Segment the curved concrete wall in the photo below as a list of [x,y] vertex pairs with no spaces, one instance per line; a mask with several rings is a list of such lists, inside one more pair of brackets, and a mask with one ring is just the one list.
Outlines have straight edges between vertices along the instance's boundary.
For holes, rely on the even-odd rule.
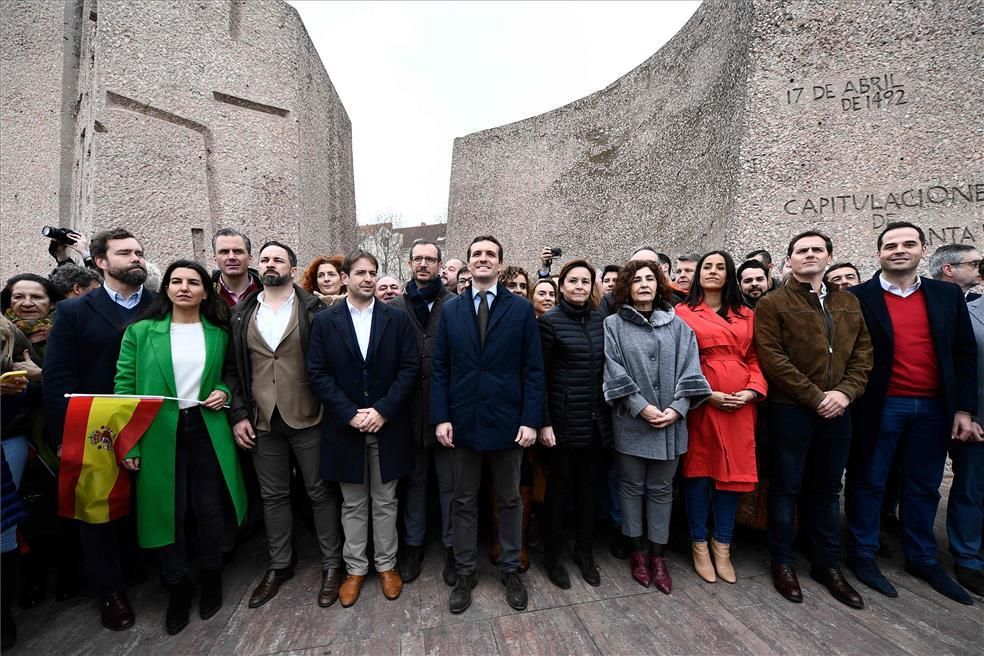
[[59,2],[17,0],[0,5],[4,86],[0,91],[0,116],[4,125],[0,156],[0,205],[4,275],[23,270],[46,271],[52,263],[39,232],[42,224],[63,225],[87,232],[123,224],[144,240],[148,258],[162,265],[180,255],[210,261],[211,232],[224,225],[240,228],[256,243],[275,237],[297,247],[300,258],[351,247],[355,242],[355,211],[350,121],[296,11],[280,0],[216,0],[196,3],[143,0],[71,0]]
[[460,255],[473,236],[492,232],[504,242],[507,262],[533,265],[543,244],[563,246],[565,258],[583,254],[599,265],[626,258],[637,245],[651,244],[670,254],[724,247],[739,255],[762,246],[782,255],[789,237],[801,229],[820,228],[835,237],[835,259],[853,259],[869,271],[874,269],[874,237],[886,220],[909,219],[930,228],[931,247],[950,241],[972,243],[984,240],[984,118],[979,100],[984,92],[981,58],[980,8],[977,0],[947,0],[940,2],[827,3],[816,0],[706,0],[680,33],[644,63],[603,90],[551,112],[456,139],[454,146],[447,241],[450,252]]

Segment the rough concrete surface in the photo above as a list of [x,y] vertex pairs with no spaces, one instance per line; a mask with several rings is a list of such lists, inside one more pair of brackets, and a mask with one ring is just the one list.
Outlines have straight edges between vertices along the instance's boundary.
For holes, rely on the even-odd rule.
[[911,220],[926,227],[931,249],[943,243],[979,243],[984,240],[984,34],[979,0],[822,3],[818,0],[706,0],[685,27],[651,58],[601,91],[545,114],[455,139],[449,200],[448,251],[459,255],[473,236],[492,232],[504,242],[506,262],[532,265],[543,244],[563,246],[563,259],[583,254],[599,265],[626,258],[637,245],[651,244],[670,254],[724,247],[739,256],[763,246],[781,256],[791,235],[802,229],[819,228],[835,237],[835,259],[852,259],[869,273],[875,268],[875,236],[887,220]]
[[0,270],[4,276],[23,270],[45,271],[53,264],[39,231],[43,225],[63,225],[86,233],[123,224],[144,240],[148,258],[162,265],[181,255],[210,261],[210,236],[218,227],[233,226],[245,231],[256,244],[275,237],[295,246],[301,259],[355,244],[355,208],[350,120],[296,11],[280,0],[204,0],[196,2],[140,0],[4,0],[0,5],[0,227],[3,243]]

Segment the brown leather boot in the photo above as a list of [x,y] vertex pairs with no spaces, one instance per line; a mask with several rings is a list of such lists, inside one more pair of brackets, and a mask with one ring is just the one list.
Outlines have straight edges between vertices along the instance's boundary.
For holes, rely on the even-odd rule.
[[728,583],[734,584],[737,579],[736,572],[732,564],[730,557],[730,544],[722,544],[711,538],[711,550],[713,554],[714,565],[718,575],[721,579]]
[[694,568],[698,575],[707,582],[712,583],[716,582],[717,578],[708,547],[707,542],[692,542],[692,552]]

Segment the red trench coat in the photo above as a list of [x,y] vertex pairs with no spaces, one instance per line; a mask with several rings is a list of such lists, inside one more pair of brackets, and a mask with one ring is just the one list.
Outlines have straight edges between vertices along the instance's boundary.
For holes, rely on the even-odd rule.
[[[738,492],[754,491],[757,475],[755,449],[755,432],[757,403],[752,402],[735,412],[727,412],[713,407],[707,402],[688,412],[689,448],[683,459],[683,477],[712,477],[717,489]],[[702,372],[713,390],[730,394],[746,389],[754,391],[762,398],[766,396],[767,384],[759,366],[753,341],[754,319],[752,309],[745,309],[729,323],[702,302],[695,309],[680,303],[675,309],[679,317],[692,328],[697,338]]]

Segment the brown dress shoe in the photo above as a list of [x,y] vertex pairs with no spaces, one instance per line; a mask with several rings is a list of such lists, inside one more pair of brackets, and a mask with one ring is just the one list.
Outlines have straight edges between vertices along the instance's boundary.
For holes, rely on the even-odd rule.
[[125,593],[113,593],[101,603],[101,620],[104,627],[114,631],[121,631],[130,628],[135,622],[135,617]]
[[342,583],[339,590],[339,599],[342,606],[347,608],[353,605],[357,600],[366,577],[363,575],[358,575],[348,574]]
[[252,609],[261,606],[269,601],[276,596],[281,585],[292,578],[294,574],[294,568],[290,567],[285,569],[269,569],[254,590],[249,600],[248,607]]
[[772,562],[771,567],[772,576],[775,589],[785,598],[790,601],[801,604],[803,597],[794,568],[790,565],[780,563],[776,562]]
[[402,590],[402,580],[396,568],[384,571],[378,572],[381,588],[384,595],[388,600],[394,600],[398,598]]
[[863,599],[860,595],[848,582],[844,577],[839,568],[834,567],[830,568],[813,568],[811,571],[811,577],[818,582],[825,586],[834,598],[846,605],[856,609],[860,609],[864,607]]
[[318,596],[318,606],[325,608],[331,606],[339,598],[339,590],[342,580],[342,569],[337,567],[330,567],[327,569],[323,570],[321,587]]

